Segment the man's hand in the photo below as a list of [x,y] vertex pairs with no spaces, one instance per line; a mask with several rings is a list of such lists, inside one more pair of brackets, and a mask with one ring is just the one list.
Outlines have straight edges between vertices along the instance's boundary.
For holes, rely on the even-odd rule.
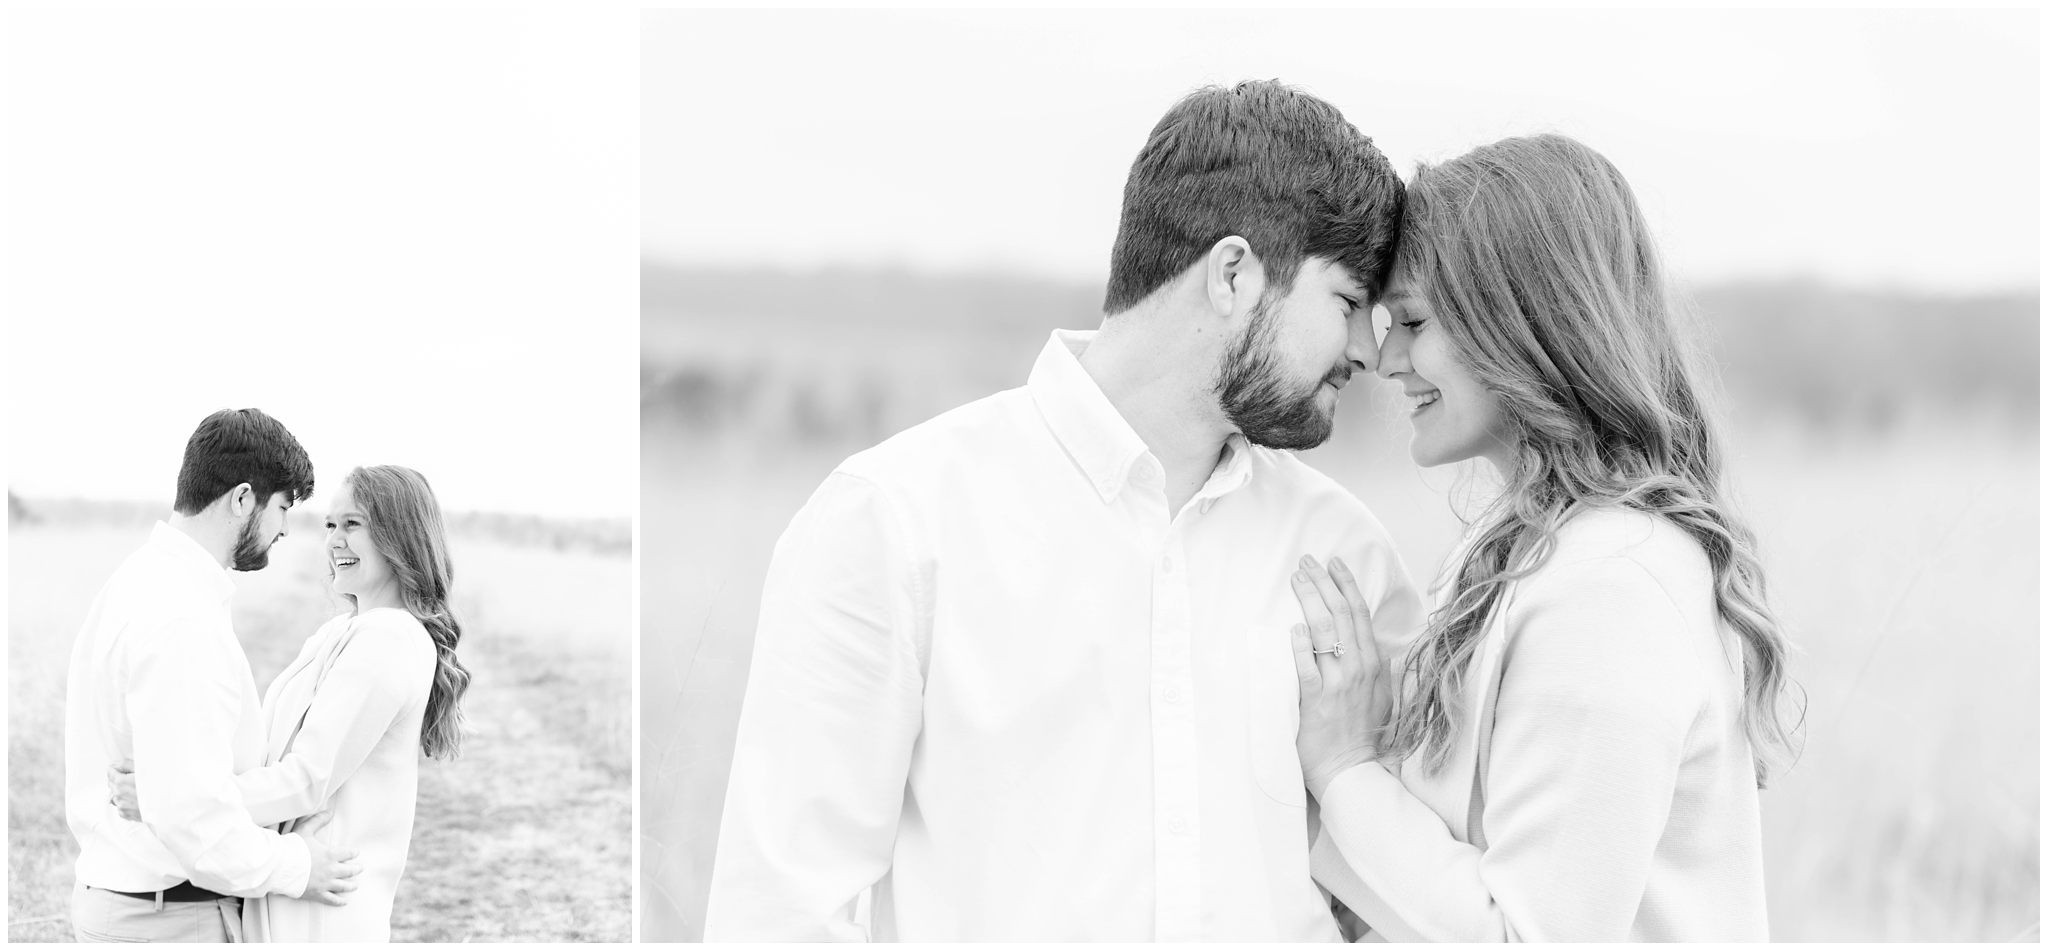
[[131,821],[140,821],[139,806],[136,794],[134,775],[131,769],[121,764],[117,763],[109,766],[107,776],[109,791],[109,802],[116,807],[122,818]]
[[311,860],[308,881],[304,891],[297,897],[336,906],[346,905],[346,894],[358,888],[353,879],[362,871],[356,860],[359,851],[328,846],[314,838],[314,834],[332,822],[332,810],[326,810],[304,819],[294,833],[305,843]]

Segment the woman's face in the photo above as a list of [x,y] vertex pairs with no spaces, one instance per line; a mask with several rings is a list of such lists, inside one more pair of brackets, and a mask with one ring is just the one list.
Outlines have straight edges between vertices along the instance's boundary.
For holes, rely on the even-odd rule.
[[1380,348],[1378,374],[1401,385],[1409,410],[1412,429],[1411,456],[1418,465],[1431,468],[1477,457],[1487,458],[1505,473],[1512,459],[1498,400],[1468,371],[1416,283],[1404,274],[1396,274],[1379,304],[1389,312],[1390,322]]
[[388,562],[372,540],[367,516],[353,497],[353,486],[345,481],[332,502],[326,521],[326,545],[336,593],[355,596],[359,610],[395,604],[396,581]]

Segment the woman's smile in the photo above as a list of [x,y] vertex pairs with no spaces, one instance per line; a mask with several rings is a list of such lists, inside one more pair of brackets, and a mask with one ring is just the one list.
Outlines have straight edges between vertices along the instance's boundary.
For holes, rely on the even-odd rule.
[[1404,396],[1411,401],[1411,418],[1418,416],[1426,409],[1436,404],[1440,399],[1440,391],[1433,389],[1422,391],[1404,392]]

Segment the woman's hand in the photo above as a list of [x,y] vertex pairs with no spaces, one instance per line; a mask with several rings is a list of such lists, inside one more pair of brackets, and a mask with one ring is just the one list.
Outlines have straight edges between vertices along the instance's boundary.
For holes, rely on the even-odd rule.
[[1291,582],[1307,623],[1293,628],[1293,649],[1300,686],[1300,722],[1297,745],[1307,789],[1320,800],[1330,781],[1344,769],[1375,760],[1378,734],[1388,715],[1392,699],[1382,695],[1380,673],[1382,662],[1373,634],[1370,612],[1349,568],[1335,558],[1327,570],[1306,555]]
[[116,807],[122,818],[132,821],[140,821],[139,808],[133,772],[122,768],[119,764],[110,765],[107,772],[109,792],[109,802]]

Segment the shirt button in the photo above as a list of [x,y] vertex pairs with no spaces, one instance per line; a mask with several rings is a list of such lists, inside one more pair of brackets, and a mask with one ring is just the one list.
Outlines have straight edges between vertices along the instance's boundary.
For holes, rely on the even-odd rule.
[[1168,555],[1162,558],[1161,563],[1162,570],[1167,573],[1172,573],[1176,567],[1172,556]]
[[1167,824],[1168,832],[1174,835],[1185,835],[1187,831],[1187,823],[1183,818],[1177,817],[1173,817]]
[[1164,691],[1163,696],[1166,701],[1171,704],[1178,704],[1181,699],[1181,692],[1176,688],[1169,688]]

